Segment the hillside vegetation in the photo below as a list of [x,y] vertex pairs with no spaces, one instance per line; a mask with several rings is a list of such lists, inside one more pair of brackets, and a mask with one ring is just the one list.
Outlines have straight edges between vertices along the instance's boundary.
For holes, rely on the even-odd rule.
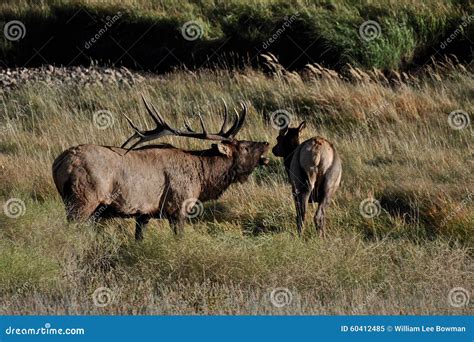
[[[105,64],[124,65],[131,68],[158,71],[166,71],[183,64],[190,68],[204,66],[241,66],[249,63],[256,65],[262,52],[273,52],[285,67],[295,69],[301,68],[307,63],[318,63],[338,69],[348,63],[370,68],[408,69],[423,64],[432,56],[454,54],[468,63],[472,57],[470,47],[474,39],[473,24],[473,3],[466,0],[436,0],[428,1],[406,0],[361,1],[333,0],[319,1],[287,0],[176,1],[120,0],[80,0],[76,1],[58,0],[29,1],[25,0],[5,0],[0,5],[0,21],[6,23],[14,19],[22,22],[26,31],[22,39],[11,41],[7,39],[0,40],[0,58],[4,66],[33,66],[46,63],[69,65],[87,64],[92,60]],[[359,30],[370,21],[366,34],[370,39],[363,39]],[[182,31],[186,23],[192,24],[186,40]]]

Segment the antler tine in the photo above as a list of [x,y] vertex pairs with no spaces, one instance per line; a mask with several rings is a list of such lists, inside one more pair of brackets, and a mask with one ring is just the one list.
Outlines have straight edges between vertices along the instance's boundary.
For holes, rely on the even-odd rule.
[[227,125],[228,112],[228,108],[226,103],[224,99],[222,97],[222,99],[224,106],[224,112],[223,116],[224,118],[223,123],[220,130],[218,134],[221,135],[223,134]]
[[202,133],[206,138],[207,134],[207,130],[206,130],[204,122],[202,117],[200,113],[198,113],[198,115],[200,122],[202,130]]
[[241,129],[246,117],[247,111],[247,106],[243,102],[241,103],[242,107],[242,111],[240,116],[236,110],[236,118],[233,124],[229,130],[223,135],[228,138],[233,138],[240,130]]
[[[144,141],[141,139],[138,140],[133,144],[129,147],[125,153],[126,154],[138,145]],[[130,137],[122,146],[123,149],[124,147],[124,145],[130,141],[135,135],[136,137],[135,133],[134,136]]]
[[127,121],[133,129],[136,132],[124,142],[121,147],[124,148],[134,139],[138,140],[127,150],[129,151],[138,145],[142,143],[160,138],[167,135],[180,136],[200,139],[222,141],[232,139],[236,135],[243,125],[247,111],[247,106],[243,103],[242,104],[243,109],[240,115],[236,111],[236,118],[229,130],[225,131],[225,127],[227,126],[228,114],[228,109],[224,99],[224,121],[220,130],[217,134],[213,133],[208,133],[203,119],[201,113],[198,113],[202,132],[197,132],[192,129],[189,123],[185,119],[185,129],[181,130],[170,127],[156,109],[152,103],[151,106],[142,94],[142,99],[149,114],[153,119],[156,124],[156,129],[140,131],[127,116],[124,114]]
[[141,135],[139,136],[143,136],[143,135],[140,131],[133,123],[129,117],[125,114],[123,114],[126,119],[131,127],[135,130],[136,134]]
[[123,143],[121,147],[123,148],[134,139],[139,138],[132,146],[128,148],[128,152],[129,151],[138,145],[142,143],[162,137],[168,135],[179,135],[179,132],[175,129],[171,128],[161,116],[153,105],[150,105],[142,94],[142,99],[149,114],[152,118],[156,125],[155,129],[141,131],[135,126],[129,117],[124,114],[126,119],[135,132],[135,133],[131,136]]
[[156,124],[158,126],[162,126],[168,129],[170,128],[169,126],[161,116],[153,104],[150,105],[143,95],[141,95],[147,111],[152,118]]
[[245,102],[241,102],[242,110],[240,117],[240,119],[239,124],[234,134],[236,134],[242,127],[245,121],[248,110],[248,108]]
[[171,129],[171,127],[170,127],[159,113],[157,109],[156,108],[153,103],[151,105],[153,109],[155,114],[161,122],[167,129]]
[[187,119],[185,119],[184,122],[185,128],[190,132],[195,132],[191,127]]
[[[143,138],[144,136],[139,130],[133,123],[129,117],[127,115],[123,114],[129,124],[135,132],[135,133],[126,140],[121,146],[121,148],[123,148],[132,140],[136,138]],[[140,140],[137,140],[139,141],[135,143],[134,146],[140,142]]]

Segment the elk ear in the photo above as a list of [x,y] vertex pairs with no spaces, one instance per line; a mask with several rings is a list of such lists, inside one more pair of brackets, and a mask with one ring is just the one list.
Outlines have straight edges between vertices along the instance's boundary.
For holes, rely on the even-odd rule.
[[305,130],[306,124],[306,122],[304,121],[302,121],[298,127],[298,132],[301,132],[304,128]]
[[229,157],[232,157],[233,151],[232,147],[230,143],[222,142],[217,145],[217,148],[220,153]]
[[280,129],[279,134],[281,136],[283,136],[287,133],[288,129],[288,125],[284,126],[284,127]]

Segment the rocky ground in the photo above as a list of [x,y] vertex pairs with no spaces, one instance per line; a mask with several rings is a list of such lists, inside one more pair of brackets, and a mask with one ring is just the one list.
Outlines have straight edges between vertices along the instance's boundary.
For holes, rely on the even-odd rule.
[[[277,77],[282,77],[288,81],[315,80],[321,79],[330,80],[342,80],[353,83],[368,83],[373,82],[387,86],[399,86],[403,84],[416,86],[424,77],[436,82],[442,82],[442,74],[452,71],[464,74],[472,71],[473,65],[461,65],[455,56],[447,57],[438,61],[434,60],[430,63],[412,73],[398,72],[394,70],[384,70],[378,69],[364,70],[348,64],[338,72],[324,67],[316,63],[307,65],[297,72],[286,70],[275,56],[271,54],[262,54],[261,56],[264,60],[262,67],[263,71]],[[129,86],[142,82],[146,78],[161,77],[157,74],[138,71],[132,71],[124,67],[117,68],[94,65],[88,66],[56,67],[52,65],[47,65],[35,68],[0,68],[0,93],[19,87],[28,82],[43,82],[49,86],[74,85],[83,86],[93,84],[117,84]]]
[[57,67],[50,65],[34,68],[0,68],[0,92],[7,91],[18,87],[28,82],[43,82],[47,85],[52,86],[58,86],[72,84],[77,85],[100,84],[114,84],[118,83],[126,86],[130,86],[143,81],[144,77],[142,73],[136,72],[132,72],[125,67],[117,68],[100,67],[95,65],[87,67],[83,66],[65,67]]

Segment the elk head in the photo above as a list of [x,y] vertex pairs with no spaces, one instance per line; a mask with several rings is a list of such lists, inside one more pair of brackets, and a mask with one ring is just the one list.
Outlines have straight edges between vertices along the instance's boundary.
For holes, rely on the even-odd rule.
[[287,156],[291,155],[298,145],[299,145],[300,141],[299,137],[301,132],[306,126],[305,121],[302,121],[298,127],[294,128],[285,127],[281,129],[277,138],[277,144],[273,147],[272,152],[276,157],[282,157],[286,158]]
[[234,167],[233,169],[236,174],[236,179],[240,182],[244,182],[257,166],[264,166],[268,164],[269,160],[266,156],[269,148],[269,142],[240,141],[238,140],[232,140],[230,141],[223,141],[217,145],[213,145],[220,153],[232,159],[234,163]]

